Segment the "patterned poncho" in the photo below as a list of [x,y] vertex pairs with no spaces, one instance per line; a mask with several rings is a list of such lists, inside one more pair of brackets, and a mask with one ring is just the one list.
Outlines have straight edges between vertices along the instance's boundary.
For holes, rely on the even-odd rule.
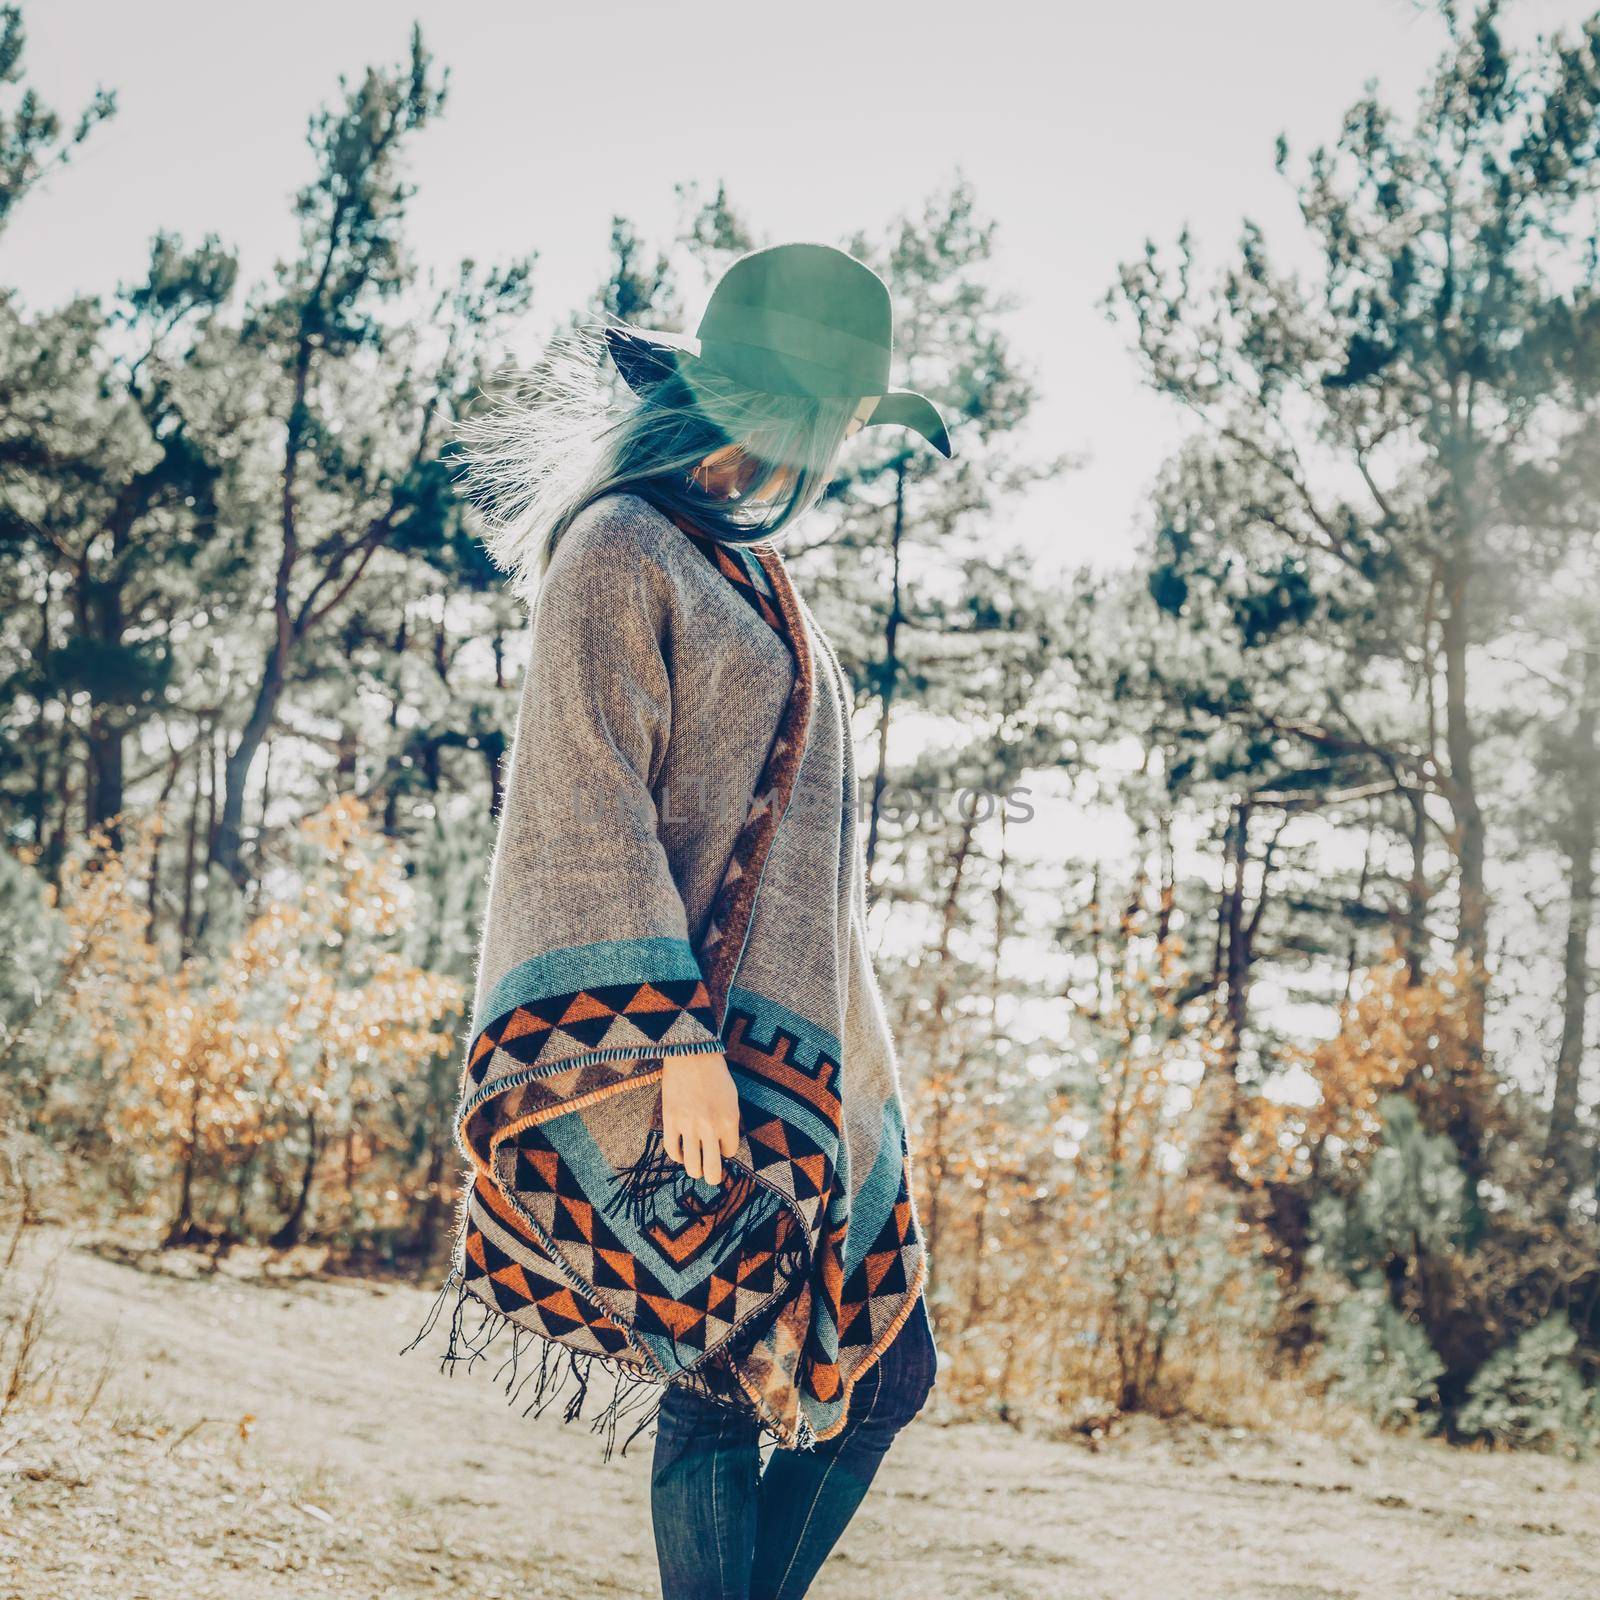
[[[619,1415],[644,1411],[630,1439],[651,1421],[668,1382],[738,1408],[784,1448],[807,1448],[843,1429],[853,1385],[885,1349],[913,1308],[926,1274],[895,1052],[865,940],[866,895],[846,678],[772,545],[723,546],[633,494],[606,496],[585,509],[559,541],[538,593],[493,862],[456,1132],[468,1163],[453,1270],[438,1309],[455,1299],[446,1362],[474,1362],[509,1328],[500,1378],[531,1411],[566,1392],[568,1421],[579,1416],[597,1367],[615,1378],[609,1403],[593,1421],[611,1453]],[[665,1063],[678,1054],[723,1050],[740,1095],[741,1141],[719,1184],[689,1177],[662,1149],[661,1090]]]

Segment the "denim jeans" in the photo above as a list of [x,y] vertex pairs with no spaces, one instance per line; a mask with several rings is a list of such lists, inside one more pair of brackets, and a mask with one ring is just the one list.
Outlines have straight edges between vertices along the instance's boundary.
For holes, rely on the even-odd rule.
[[668,1387],[658,1414],[652,1470],[652,1517],[664,1600],[800,1600],[855,1512],[896,1435],[923,1407],[935,1382],[937,1350],[924,1299],[920,1296],[887,1350],[855,1384],[842,1431],[807,1451],[773,1448],[762,1472],[757,1425],[729,1407],[678,1387]]

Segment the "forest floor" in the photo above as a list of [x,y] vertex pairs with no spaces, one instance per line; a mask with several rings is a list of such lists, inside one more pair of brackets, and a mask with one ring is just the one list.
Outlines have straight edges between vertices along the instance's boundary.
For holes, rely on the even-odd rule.
[[[247,1600],[455,1596],[462,1600],[580,1600],[657,1596],[648,1518],[650,1434],[604,1464],[598,1438],[552,1410],[525,1421],[484,1374],[441,1376],[438,1332],[419,1353],[399,1355],[428,1311],[430,1296],[407,1286],[323,1277],[267,1279],[244,1258],[211,1273],[189,1255],[118,1262],[35,1230],[1,1291],[14,1312],[51,1258],[56,1275],[28,1388],[0,1423],[0,1598]],[[938,1394],[888,1457],[870,1495],[812,1591],[821,1600],[1331,1600],[1588,1599],[1600,1594],[1600,1464],[1450,1451],[1441,1445],[1140,1423],[1096,1447],[948,1417]]]

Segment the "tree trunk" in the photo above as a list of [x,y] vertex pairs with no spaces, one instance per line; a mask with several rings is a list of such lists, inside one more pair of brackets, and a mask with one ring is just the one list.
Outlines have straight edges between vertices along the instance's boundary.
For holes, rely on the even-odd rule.
[[1465,611],[1466,575],[1456,574],[1448,587],[1450,601],[1443,624],[1446,680],[1446,735],[1457,849],[1459,912],[1456,949],[1470,956],[1476,969],[1470,1016],[1472,1049],[1480,1058],[1483,1050],[1485,995],[1482,974],[1488,959],[1485,826],[1476,795],[1474,775],[1475,740],[1468,711],[1467,641]]
[[225,765],[221,814],[211,839],[210,856],[212,863],[228,873],[242,887],[247,877],[242,858],[242,828],[245,798],[252,766],[270,730],[285,683],[288,648],[287,639],[280,639],[270,651],[254,706]]
[[198,864],[200,818],[205,786],[205,765],[203,753],[210,745],[210,728],[197,729],[193,746],[194,756],[194,789],[185,842],[180,912],[179,940],[180,956],[186,960],[192,954],[194,935],[194,893]]
[[1564,833],[1569,862],[1569,907],[1565,947],[1563,1023],[1554,1076],[1554,1087],[1545,1154],[1558,1170],[1564,1192],[1568,1194],[1580,1183],[1579,1096],[1585,1041],[1585,1019],[1590,989],[1588,951],[1594,911],[1594,857],[1600,813],[1600,748],[1596,744],[1597,714],[1600,710],[1600,650],[1585,650],[1573,756],[1566,791],[1571,797],[1571,808]]
[[157,830],[152,841],[147,892],[148,919],[145,931],[146,942],[153,947],[157,944],[161,912],[161,871],[163,863],[163,846],[173,794],[179,779],[185,755],[179,752],[169,764],[166,777],[154,808],[154,814]]
[[444,1145],[436,1143],[432,1149],[426,1178],[426,1196],[422,1212],[406,1253],[424,1263],[434,1259],[439,1250],[441,1227],[446,1211],[444,1194],[447,1151]]
[[272,801],[272,763],[273,745],[270,738],[264,742],[262,759],[263,765],[260,800],[258,831],[258,837],[264,837],[268,826],[268,818]]
[[51,883],[58,883],[61,866],[66,856],[71,829],[74,798],[73,727],[70,715],[63,715],[56,745],[57,804],[55,828],[45,848],[41,865]]
[[1239,1049],[1246,1027],[1250,970],[1249,925],[1245,913],[1247,891],[1246,876],[1250,858],[1250,827],[1253,808],[1247,803],[1240,803],[1234,810],[1228,855],[1231,865],[1232,881],[1225,898],[1224,985],[1225,1019],[1232,1040],[1229,1067],[1236,1069]]
[[[47,820],[52,786],[50,781],[51,751],[48,741],[41,737],[34,741],[34,789],[29,810],[32,816],[35,843],[42,849],[45,843]],[[42,664],[48,663],[52,648],[49,602],[50,590],[48,585],[42,585],[39,612],[39,639],[36,647],[36,660]],[[44,725],[42,717],[45,707],[41,704],[41,729]]]
[[967,815],[963,820],[944,905],[936,957],[932,1008],[933,1036],[929,1041],[931,1065],[924,1071],[933,1084],[932,1123],[927,1142],[928,1178],[926,1187],[925,1246],[929,1260],[929,1293],[938,1279],[938,1242],[942,1221],[942,1198],[947,1161],[946,1142],[949,1113],[949,1091],[945,1070],[952,1065],[955,1053],[950,1047],[952,1031],[948,1010],[951,997],[949,969],[951,940],[959,917],[961,887],[971,850],[975,818]]
[[174,1248],[190,1241],[194,1235],[193,1212],[193,1183],[198,1154],[201,1091],[199,1079],[196,1075],[192,1081],[187,1135],[183,1153],[179,1197],[175,1215],[164,1242],[164,1248]]
[[358,787],[359,745],[358,736],[355,728],[347,724],[341,727],[338,738],[335,771],[335,791],[340,794],[356,794]]
[[319,1154],[319,1127],[314,1113],[308,1112],[306,1116],[307,1146],[297,1196],[289,1216],[269,1241],[270,1247],[282,1250],[291,1248],[299,1242],[314,1183],[315,1172]]
[[1220,1182],[1231,1182],[1235,1176],[1231,1157],[1243,1121],[1238,1082],[1238,1070],[1248,1023],[1248,1002],[1258,936],[1270,895],[1272,867],[1278,844],[1291,816],[1285,811],[1260,856],[1260,879],[1254,905],[1247,911],[1247,873],[1250,862],[1250,827],[1255,808],[1247,800],[1236,803],[1227,831],[1224,855],[1223,902],[1219,912],[1216,979],[1223,991],[1223,1047],[1207,1075],[1214,1074],[1214,1110],[1209,1139],[1208,1166]]
[[1212,1108],[1206,1135],[1206,1164],[1218,1181],[1227,1182],[1233,1177],[1232,1156],[1240,1128],[1238,1068],[1247,1016],[1249,961],[1246,945],[1245,882],[1249,853],[1250,805],[1242,800],[1232,806],[1225,832],[1214,975],[1221,997],[1223,1046],[1206,1070],[1211,1077]]
[[124,809],[124,734],[119,721],[102,706],[96,705],[91,710],[87,735],[86,782],[86,824],[88,828],[105,827],[112,850],[122,849],[124,831],[116,820]]
[[389,733],[389,751],[382,818],[382,830],[386,838],[397,839],[400,833],[398,784],[395,780],[402,747],[399,713],[404,697],[404,667],[408,641],[408,615],[403,607],[392,647],[397,689],[391,701],[387,722]]
[[1407,888],[1407,910],[1404,944],[1408,986],[1414,987],[1421,981],[1426,965],[1428,939],[1426,921],[1430,895],[1425,869],[1427,838],[1427,820],[1424,795],[1420,789],[1407,788],[1406,798],[1411,808],[1411,830],[1410,834],[1411,872]]
[[1450,1114],[1446,1131],[1456,1146],[1474,1192],[1485,1171],[1484,1095],[1479,1092],[1484,1078],[1487,999],[1488,901],[1485,881],[1486,829],[1474,784],[1475,740],[1468,709],[1468,644],[1466,610],[1467,572],[1460,534],[1444,587],[1449,601],[1442,625],[1446,681],[1446,742],[1450,768],[1449,781],[1457,871],[1459,912],[1455,942],[1456,956],[1466,956],[1470,963],[1466,997],[1466,1039],[1459,1092],[1449,1094]]
[[902,600],[901,555],[905,523],[905,463],[903,458],[897,463],[894,515],[891,537],[891,589],[889,610],[885,625],[885,643],[880,690],[880,709],[877,733],[877,752],[865,849],[866,872],[870,884],[875,864],[882,800],[887,785],[889,732],[899,676],[898,635],[903,618]]
[[[112,849],[121,849],[122,829],[113,822],[124,808],[124,732],[121,710],[96,696],[90,705],[86,737],[85,830],[105,826]],[[122,595],[115,577],[93,577],[86,555],[78,567],[74,606],[80,636],[109,653],[122,646],[124,630]],[[119,567],[125,541],[122,529],[113,528],[112,573]]]
[[503,799],[503,762],[506,751],[506,740],[504,735],[497,730],[484,735],[479,744],[485,764],[488,782],[490,817],[497,819],[500,815]]
[[[999,1018],[999,1005],[1002,993],[1001,971],[1009,917],[1007,891],[1008,855],[1005,811],[1000,809],[1001,842],[993,900],[994,916],[990,977],[989,1081],[984,1103],[986,1111],[997,1103],[1002,1085],[1000,1064],[1002,1039]],[[993,1157],[997,1147],[984,1128],[976,1134],[983,1139],[991,1168],[988,1179],[980,1187],[974,1233],[974,1255],[971,1290],[965,1325],[974,1327],[988,1311],[984,1272],[988,1238],[988,1216],[993,1182]]]
[[287,679],[288,665],[298,637],[292,610],[291,586],[299,556],[297,487],[300,458],[309,423],[307,399],[314,347],[303,320],[293,370],[292,398],[287,419],[280,503],[281,541],[273,595],[274,632],[255,702],[225,769],[225,795],[221,818],[210,839],[210,858],[242,887],[246,876],[242,859],[242,827],[245,795],[253,762],[272,725]]

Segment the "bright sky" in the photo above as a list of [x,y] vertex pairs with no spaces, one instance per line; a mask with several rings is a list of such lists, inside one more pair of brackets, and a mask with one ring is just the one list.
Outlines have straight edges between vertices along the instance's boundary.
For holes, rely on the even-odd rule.
[[[242,251],[248,276],[262,272],[294,238],[287,197],[309,172],[305,116],[335,92],[337,75],[402,57],[412,17],[451,74],[451,105],[415,148],[414,240],[423,259],[444,268],[465,254],[487,262],[538,251],[536,317],[552,322],[594,289],[604,268],[610,217],[623,213],[657,240],[671,227],[676,181],[723,182],[764,241],[813,238],[837,243],[858,227],[874,230],[963,173],[1000,231],[996,279],[1023,299],[1013,327],[1044,392],[1037,423],[1040,446],[1086,455],[1089,463],[1020,509],[1015,525],[1046,559],[1114,561],[1132,549],[1145,490],[1178,431],[1168,407],[1142,392],[1122,334],[1097,307],[1121,260],[1190,224],[1213,260],[1226,252],[1246,214],[1287,240],[1294,220],[1288,188],[1272,170],[1272,141],[1283,130],[1298,150],[1335,135],[1340,114],[1371,76],[1404,105],[1441,39],[1436,19],[1407,0],[1152,0],[1141,3],[931,0],[915,6],[817,0],[803,7],[707,0],[514,4],[507,0],[278,0],[268,8],[189,0],[24,0],[30,77],[58,108],[78,108],[98,84],[117,90],[121,111],[0,241],[0,276],[36,306],[133,277],[158,226],[194,237],[211,230]],[[1509,29],[1518,37],[1576,24],[1594,0],[1523,0]]]

